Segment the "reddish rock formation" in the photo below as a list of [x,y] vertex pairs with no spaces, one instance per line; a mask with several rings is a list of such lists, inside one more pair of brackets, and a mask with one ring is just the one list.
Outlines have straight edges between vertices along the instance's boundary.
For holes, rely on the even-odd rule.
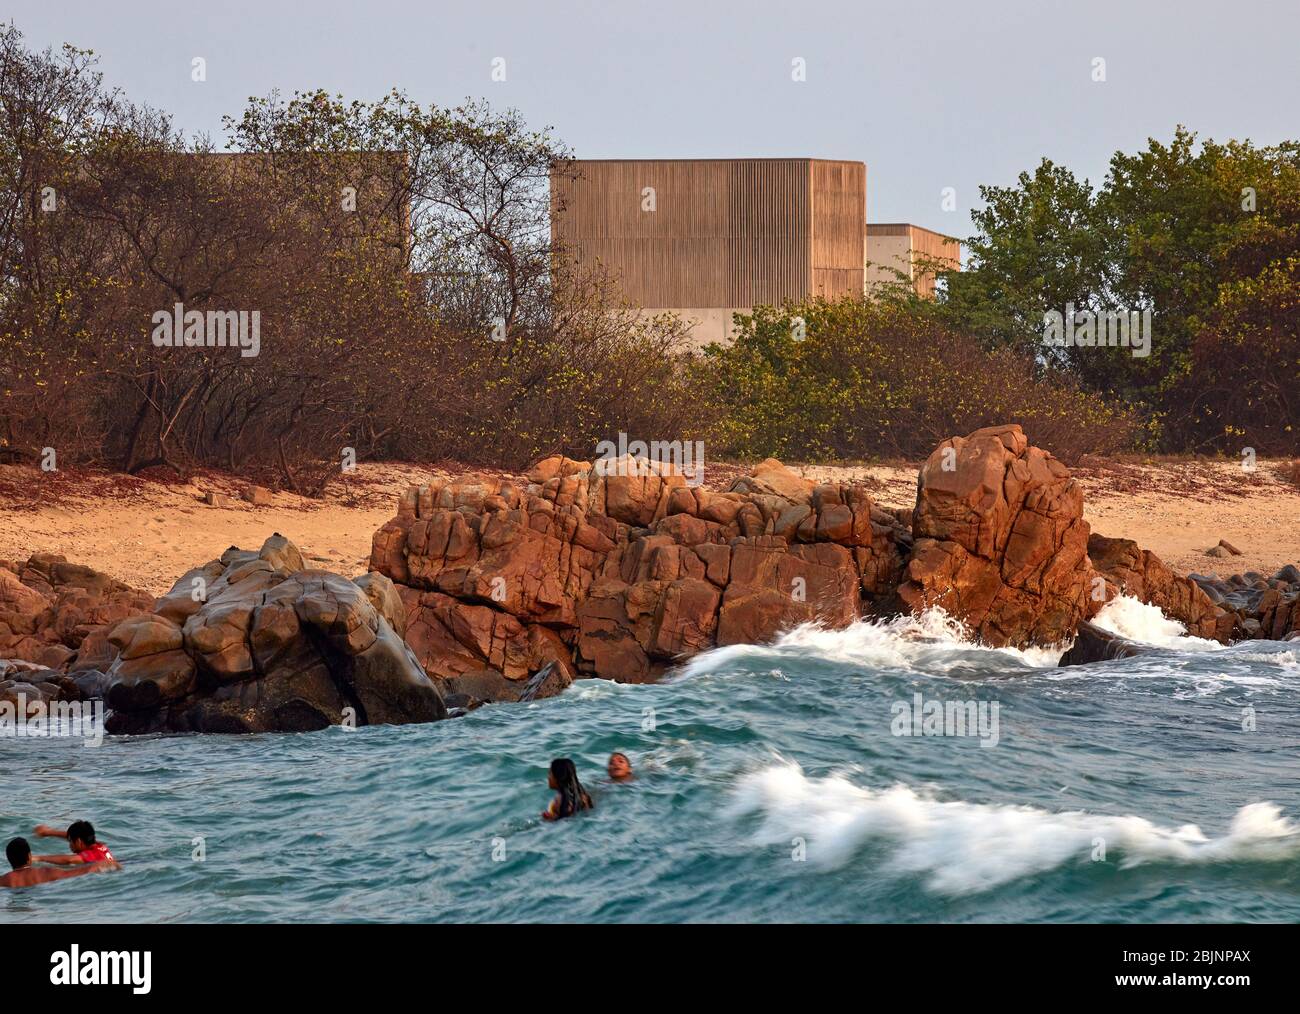
[[118,621],[150,611],[154,605],[153,597],[90,568],[68,562],[64,557],[50,554],[34,554],[24,563],[0,562],[0,658],[26,660],[53,669],[106,667],[114,654],[107,640],[108,632]]
[[35,556],[23,565],[0,565],[0,657],[27,658],[39,666],[0,666],[0,695],[108,697],[113,731],[245,731],[318,728],[353,707],[360,722],[425,721],[445,715],[444,697],[455,706],[553,696],[581,675],[645,682],[692,655],[720,645],[763,642],[804,621],[842,628],[859,617],[940,606],[988,645],[1056,644],[1081,635],[1068,661],[1086,662],[1131,652],[1085,621],[1120,591],[1157,606],[1199,637],[1284,639],[1300,629],[1300,568],[1220,579],[1178,575],[1132,541],[1088,535],[1080,487],[1051,455],[1030,445],[1018,426],[988,428],[941,443],[921,469],[914,511],[883,510],[856,484],[814,484],[769,458],[722,492],[690,487],[681,475],[629,458],[593,465],[558,456],[537,463],[524,483],[476,478],[407,489],[395,518],[374,534],[370,573],[354,581],[307,568],[294,546],[276,535],[257,552],[234,550],[184,575],[158,601],[61,557]]
[[812,619],[840,627],[872,609],[896,584],[910,538],[892,515],[875,507],[865,489],[848,485],[814,485],[770,460],[722,494],[688,487],[684,478],[627,458],[602,469],[556,457],[533,467],[527,487],[480,480],[408,489],[394,518],[374,538],[371,567],[396,581],[408,613],[407,639],[429,673],[452,687],[515,684],[552,662],[566,681],[581,674],[632,682],[653,679],[676,661],[720,644],[769,640],[784,629]]
[[1088,553],[1094,568],[1107,582],[1107,600],[1122,592],[1159,608],[1165,615],[1182,623],[1191,635],[1227,641],[1232,632],[1233,617],[1217,607],[1211,599],[1194,581],[1176,574],[1152,553],[1141,549],[1133,540],[1109,538],[1093,533],[1088,540]]
[[1064,466],[1045,450],[1031,446],[1018,425],[988,428],[943,442],[930,456],[920,472],[913,526],[915,545],[898,590],[898,600],[912,612],[938,606],[963,623],[980,641],[995,646],[1061,643],[1070,639],[1080,622],[1095,613],[1100,604],[1090,597],[1092,572],[1087,553],[1089,528],[1082,516],[1083,491]]

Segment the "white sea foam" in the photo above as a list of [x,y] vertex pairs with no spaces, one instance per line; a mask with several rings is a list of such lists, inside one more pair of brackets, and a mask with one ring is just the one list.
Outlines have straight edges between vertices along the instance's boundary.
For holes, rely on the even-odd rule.
[[941,673],[979,667],[973,663],[982,657],[986,664],[994,656],[1029,667],[1040,668],[1055,666],[1064,648],[991,648],[972,641],[964,627],[940,609],[933,608],[915,616],[907,615],[884,620],[863,620],[836,630],[812,623],[793,628],[768,645],[732,645],[708,651],[691,659],[680,672],[686,676],[718,671],[739,663],[769,663],[779,667],[780,661],[812,658],[856,667],[913,670]]
[[1153,862],[1186,863],[1281,860],[1300,857],[1300,827],[1285,818],[1273,802],[1258,802],[1240,807],[1224,836],[1209,838],[1195,825],[1167,828],[1141,817],[1092,814],[1082,811],[1052,812],[1034,807],[942,801],[901,784],[879,791],[856,786],[840,775],[809,779],[796,763],[778,763],[742,777],[727,815],[733,819],[757,815],[760,823],[754,837],[756,844],[789,846],[796,838],[806,840],[808,862],[827,868],[843,867],[867,842],[883,842],[891,851],[882,868],[893,873],[922,875],[929,890],[954,895],[978,892],[1068,864],[1085,865],[1093,861],[1101,842],[1108,861],[1125,868]]
[[1233,662],[1257,663],[1275,666],[1285,669],[1300,669],[1300,656],[1295,649],[1269,652],[1263,652],[1256,650],[1235,650],[1246,648],[1245,644],[1238,644],[1227,652]]
[[1188,635],[1185,626],[1176,620],[1166,617],[1158,607],[1144,603],[1132,596],[1121,595],[1106,603],[1092,622],[1103,629],[1128,639],[1163,648],[1172,648],[1184,651],[1203,651],[1222,650],[1224,646],[1215,641]]

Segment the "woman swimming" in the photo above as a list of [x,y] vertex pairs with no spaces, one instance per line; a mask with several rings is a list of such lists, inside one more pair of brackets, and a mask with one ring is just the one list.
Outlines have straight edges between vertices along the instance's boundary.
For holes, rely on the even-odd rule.
[[594,805],[589,795],[579,781],[573,761],[568,758],[558,758],[551,762],[548,777],[548,785],[558,793],[543,813],[543,819],[551,821],[573,816],[584,810],[591,809]]

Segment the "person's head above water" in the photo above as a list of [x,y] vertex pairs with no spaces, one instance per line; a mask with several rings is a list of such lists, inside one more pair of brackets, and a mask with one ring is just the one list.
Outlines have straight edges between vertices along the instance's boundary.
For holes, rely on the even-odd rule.
[[568,782],[577,780],[576,767],[570,758],[556,758],[550,763],[548,781],[551,788],[559,790]]
[[548,777],[548,784],[559,793],[558,817],[567,817],[593,806],[591,799],[579,781],[574,763],[570,758],[557,758],[551,762]]
[[633,773],[629,758],[623,752],[615,752],[610,755],[607,765],[607,771],[610,778],[616,781],[624,781],[633,777]]
[[66,834],[71,852],[81,852],[96,844],[94,828],[89,821],[79,820],[73,822],[68,828]]
[[6,856],[11,867],[16,870],[29,864],[31,859],[31,847],[25,838],[17,837],[8,842],[6,848]]

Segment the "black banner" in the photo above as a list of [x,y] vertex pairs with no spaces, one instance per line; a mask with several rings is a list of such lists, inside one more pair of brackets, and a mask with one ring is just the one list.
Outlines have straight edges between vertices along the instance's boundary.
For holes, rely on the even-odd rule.
[[713,995],[734,1001],[739,993],[770,1001],[778,994],[846,988],[865,1003],[906,992],[918,1000],[970,997],[986,1003],[1008,991],[1033,990],[1037,996],[1082,999],[1103,995],[1173,996],[1181,1003],[1194,994],[1220,1004],[1292,994],[1297,930],[1292,926],[990,926],[242,925],[44,925],[11,927],[3,935],[7,998],[78,993],[93,1003],[111,995],[132,1001],[237,999],[282,993],[293,1000],[401,997],[445,978],[462,992],[481,989],[495,1001],[504,992],[536,997],[557,987],[557,977],[580,975],[563,989],[610,988],[619,996],[644,977],[654,995],[668,984],[693,1000]]

